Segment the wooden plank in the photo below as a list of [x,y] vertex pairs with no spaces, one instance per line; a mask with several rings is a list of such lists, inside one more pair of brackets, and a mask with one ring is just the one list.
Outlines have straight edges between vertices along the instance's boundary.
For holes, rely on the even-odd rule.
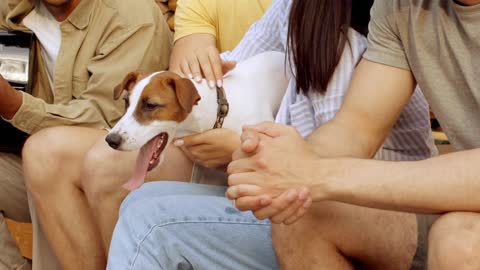
[[13,220],[6,219],[7,225],[13,237],[20,249],[23,256],[27,258],[32,259],[32,225],[29,223],[20,223],[12,221]]

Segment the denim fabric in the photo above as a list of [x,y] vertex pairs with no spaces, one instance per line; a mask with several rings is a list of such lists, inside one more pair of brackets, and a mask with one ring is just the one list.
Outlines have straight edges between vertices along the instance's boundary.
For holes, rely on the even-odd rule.
[[172,182],[157,182],[146,184],[138,190],[130,194],[122,205],[120,212],[120,217],[112,240],[107,268],[111,270],[137,269],[141,270],[166,269],[278,269],[272,246],[270,232],[270,221],[258,221],[250,212],[239,212],[228,199],[224,197],[225,188],[221,187]]

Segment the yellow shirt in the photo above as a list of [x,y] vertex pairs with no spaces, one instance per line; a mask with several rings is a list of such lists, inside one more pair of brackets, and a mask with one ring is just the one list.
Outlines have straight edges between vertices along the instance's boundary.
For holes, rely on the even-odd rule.
[[272,0],[179,0],[177,3],[177,8],[175,16],[175,32],[174,39],[175,41],[183,37],[196,33],[205,33],[215,35],[217,42],[217,47],[221,52],[231,50],[237,45],[252,24],[261,18],[270,4]]

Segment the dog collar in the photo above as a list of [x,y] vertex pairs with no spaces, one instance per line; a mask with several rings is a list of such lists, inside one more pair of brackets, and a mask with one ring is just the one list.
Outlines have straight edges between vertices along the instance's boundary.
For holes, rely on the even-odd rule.
[[213,128],[215,129],[220,128],[222,128],[224,120],[228,114],[229,110],[229,104],[223,87],[217,87],[217,105],[218,103],[217,116],[216,121]]

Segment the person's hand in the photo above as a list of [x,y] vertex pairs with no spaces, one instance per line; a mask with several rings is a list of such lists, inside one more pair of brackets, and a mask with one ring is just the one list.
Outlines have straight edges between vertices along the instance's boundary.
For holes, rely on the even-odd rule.
[[313,164],[318,158],[308,145],[294,128],[271,123],[264,123],[259,125],[245,128],[242,137],[242,147],[233,154],[234,161],[230,163],[228,167],[230,187],[227,191],[227,196],[235,201],[236,206],[241,210],[252,210],[257,218],[261,219],[270,218],[273,222],[290,224],[302,216],[313,202],[308,191],[314,181],[314,177],[321,177],[312,173]]
[[0,74],[0,116],[6,119],[12,119],[21,106],[23,101],[23,97],[21,93],[13,88]]
[[181,72],[186,76],[198,82],[201,82],[203,77],[205,78],[210,88],[214,88],[215,86],[222,87],[223,85],[223,75],[231,70],[236,66],[236,62],[232,61],[222,61],[218,50],[215,46],[202,47],[188,53],[181,62],[180,65]]
[[232,159],[232,155],[235,150],[240,147],[240,136],[232,130],[224,128],[219,129],[213,129],[205,132],[176,139],[174,142],[174,146],[179,146],[191,160],[207,168],[215,168],[223,166],[229,163]]

